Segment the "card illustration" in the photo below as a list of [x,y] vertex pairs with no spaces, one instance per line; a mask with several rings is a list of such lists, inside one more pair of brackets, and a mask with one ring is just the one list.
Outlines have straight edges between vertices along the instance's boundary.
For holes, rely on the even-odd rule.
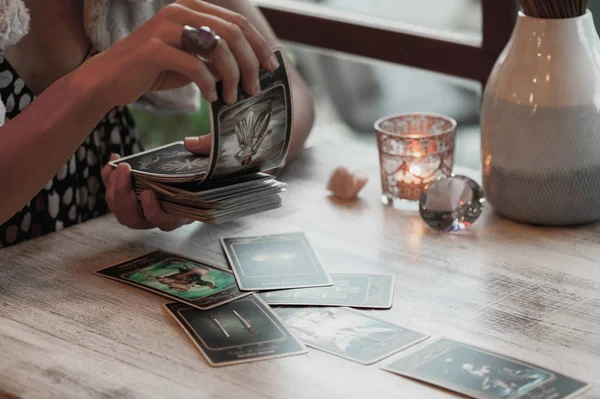
[[247,294],[239,291],[236,284],[234,275],[227,270],[163,251],[156,251],[149,254],[97,271],[97,274],[126,283],[134,285],[170,298],[184,302],[201,309],[208,309],[233,300]]
[[371,274],[343,274],[333,273],[329,275],[333,281],[333,286],[262,292],[258,295],[270,305],[298,305],[321,306],[340,306],[370,308],[388,308],[392,306],[395,281],[395,275]]
[[262,69],[259,78],[262,92],[257,95],[250,97],[243,90],[239,90],[239,101],[231,106],[222,101],[218,101],[212,104],[213,125],[214,135],[217,139],[213,141],[213,156],[209,178],[215,178],[262,171],[271,169],[279,166],[286,155],[291,133],[292,112],[291,105],[291,95],[285,63],[281,51],[276,49],[275,54],[279,61],[281,67],[273,73]]
[[200,177],[206,173],[209,165],[209,158],[191,153],[186,150],[182,142],[176,142],[152,150],[122,158],[115,161],[110,162],[111,166],[115,166],[126,161],[136,173],[144,175],[172,177]]
[[271,309],[255,295],[251,295],[210,310],[199,310],[180,303],[172,303],[165,305],[166,310],[184,329],[209,363],[214,366],[221,366],[304,353],[306,352],[304,346],[298,341],[294,337]]
[[506,398],[550,398],[557,399],[569,397],[585,388],[587,384],[548,370],[445,338],[441,338],[428,345],[382,368],[385,370],[432,384],[477,398],[487,399]]
[[332,285],[330,277],[324,270],[304,234],[300,233],[292,233],[268,236],[225,238],[221,240],[225,252],[236,276],[239,285],[242,290],[266,290],[307,287],[326,286]]
[[326,352],[364,364],[372,364],[399,351],[415,344],[427,338],[427,335],[386,322],[346,308],[309,308],[297,309],[291,311],[284,308],[277,308],[276,312],[282,316],[286,325],[295,336],[303,340],[307,345]]
[[235,284],[234,276],[219,270],[209,268],[205,266],[176,257],[172,257],[164,260],[131,273],[126,273],[120,276],[128,280],[178,296],[184,299],[192,300],[203,297],[209,296],[230,288]]

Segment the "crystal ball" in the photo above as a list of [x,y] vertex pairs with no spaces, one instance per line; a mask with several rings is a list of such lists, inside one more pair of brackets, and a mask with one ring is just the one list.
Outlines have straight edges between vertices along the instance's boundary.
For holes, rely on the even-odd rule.
[[479,184],[473,180],[465,176],[451,176],[446,178],[432,182],[426,186],[421,196],[419,203],[419,210],[422,218],[428,225],[436,230],[446,232],[452,232],[461,231],[467,229],[478,219],[482,212],[485,204],[485,199],[483,190]]

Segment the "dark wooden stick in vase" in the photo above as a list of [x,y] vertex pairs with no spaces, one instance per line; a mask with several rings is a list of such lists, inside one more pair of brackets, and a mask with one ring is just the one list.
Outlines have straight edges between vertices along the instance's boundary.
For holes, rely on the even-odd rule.
[[560,19],[571,18],[581,16],[586,13],[589,0],[520,0],[521,7],[526,15],[538,18],[555,19]]
[[569,2],[568,5],[572,16],[574,17],[579,14],[578,13],[579,7],[577,3],[573,2]]
[[589,0],[580,0],[579,4],[580,8],[580,15],[584,15],[587,11],[587,7]]

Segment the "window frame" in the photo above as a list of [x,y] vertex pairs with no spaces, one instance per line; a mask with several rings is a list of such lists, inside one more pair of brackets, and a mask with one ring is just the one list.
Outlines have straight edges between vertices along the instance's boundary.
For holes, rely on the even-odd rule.
[[442,34],[415,27],[378,23],[371,21],[358,23],[355,18],[340,17],[343,13],[312,5],[292,7],[280,4],[275,0],[256,0],[258,6],[280,39],[306,45],[418,68],[477,81],[484,85],[497,59],[511,36],[517,16],[518,0],[482,0],[482,40],[469,39],[450,34]]

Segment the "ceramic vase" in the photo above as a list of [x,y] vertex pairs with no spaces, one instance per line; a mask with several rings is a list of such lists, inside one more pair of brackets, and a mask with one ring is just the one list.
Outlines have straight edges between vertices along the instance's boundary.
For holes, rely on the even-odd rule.
[[538,225],[576,225],[600,220],[600,41],[594,25],[592,14],[588,11],[584,16],[567,19],[541,19],[519,14],[512,37],[497,62],[485,89],[482,112],[482,159],[483,181],[487,199],[497,213],[513,220]]

